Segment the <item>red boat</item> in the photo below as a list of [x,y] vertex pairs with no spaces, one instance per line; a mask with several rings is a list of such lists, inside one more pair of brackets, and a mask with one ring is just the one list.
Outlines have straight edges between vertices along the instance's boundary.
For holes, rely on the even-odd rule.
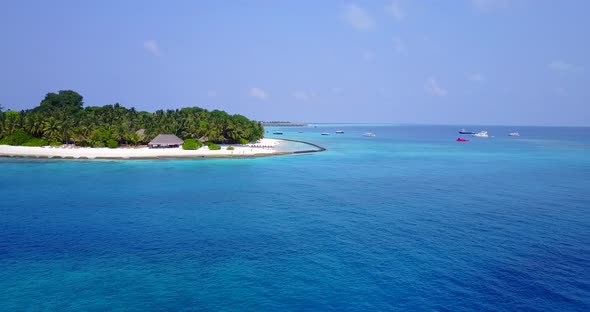
[[459,142],[467,142],[470,140],[466,139],[463,138],[459,137],[458,137],[456,141]]

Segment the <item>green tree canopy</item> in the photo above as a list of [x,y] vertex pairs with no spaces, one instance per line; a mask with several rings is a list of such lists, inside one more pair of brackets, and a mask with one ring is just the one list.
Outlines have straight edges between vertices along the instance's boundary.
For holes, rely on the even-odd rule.
[[72,114],[82,109],[83,103],[83,97],[75,91],[69,90],[62,90],[57,93],[48,93],[45,97],[41,102],[39,107],[35,110],[42,113],[55,112],[68,113]]
[[231,115],[224,111],[218,110],[209,111],[199,107],[189,107],[178,109],[157,110],[153,113],[126,108],[118,103],[110,105],[87,107],[83,108],[83,96],[71,90],[63,90],[56,93],[48,93],[37,108],[18,112],[10,111],[0,112],[0,139],[21,130],[34,138],[40,138],[53,143],[73,143],[77,145],[102,147],[103,146],[114,146],[113,142],[132,145],[145,144],[159,134],[173,134],[185,139],[190,139],[220,143],[240,143],[254,141],[263,137],[264,131],[262,125],[241,115]]

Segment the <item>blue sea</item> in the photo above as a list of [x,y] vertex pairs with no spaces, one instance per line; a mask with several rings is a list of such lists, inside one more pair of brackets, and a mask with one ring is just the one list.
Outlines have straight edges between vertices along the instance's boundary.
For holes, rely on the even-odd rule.
[[[326,147],[326,152],[248,159],[162,160],[54,160],[6,158],[0,160],[0,311],[590,311],[590,128],[381,125],[369,124],[320,124],[299,128],[281,128],[284,138],[306,140]],[[492,138],[467,137],[471,142],[456,143],[459,129],[488,130]],[[520,131],[521,137],[506,136],[511,131]],[[374,132],[376,137],[363,137],[364,132]],[[276,128],[267,128],[269,138]]]

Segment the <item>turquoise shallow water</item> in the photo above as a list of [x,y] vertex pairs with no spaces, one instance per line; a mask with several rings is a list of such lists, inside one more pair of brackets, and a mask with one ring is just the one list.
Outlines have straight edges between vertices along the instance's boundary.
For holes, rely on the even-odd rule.
[[[497,137],[456,143],[458,126],[364,125],[323,125],[301,128],[282,128],[285,138],[309,140],[328,148],[328,152],[253,159],[125,161],[99,161],[0,159],[0,309],[7,311],[148,311],[259,311],[272,310],[295,311],[441,310],[458,311],[590,311],[590,128],[492,127],[470,127],[486,130]],[[518,130],[522,136],[514,139],[505,134]],[[360,136],[368,130],[377,134],[372,138]],[[320,136],[320,132],[332,132],[331,136]],[[342,136],[332,133],[342,128]]]

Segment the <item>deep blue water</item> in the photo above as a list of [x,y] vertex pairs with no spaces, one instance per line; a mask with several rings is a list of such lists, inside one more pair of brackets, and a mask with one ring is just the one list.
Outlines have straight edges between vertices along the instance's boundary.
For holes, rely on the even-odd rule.
[[[270,311],[372,311],[397,310],[418,311],[590,311],[590,128],[492,127],[470,127],[488,130],[495,138],[474,138],[468,143],[455,143],[460,127],[387,125],[319,125],[305,128],[283,128],[285,138],[310,140],[329,149],[323,153],[251,159],[112,161],[0,159],[0,309],[6,311]],[[343,129],[346,134],[322,136],[318,133]],[[506,137],[506,133],[519,130],[521,137]],[[378,135],[372,138],[360,136],[368,130]]]

